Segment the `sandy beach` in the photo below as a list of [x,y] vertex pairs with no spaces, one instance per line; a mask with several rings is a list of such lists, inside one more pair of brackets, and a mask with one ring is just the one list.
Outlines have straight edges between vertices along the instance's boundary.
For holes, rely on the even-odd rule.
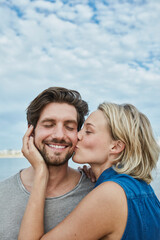
[[4,158],[2,159],[7,158],[24,158],[23,154],[22,153],[18,153],[16,154],[0,154],[0,158]]

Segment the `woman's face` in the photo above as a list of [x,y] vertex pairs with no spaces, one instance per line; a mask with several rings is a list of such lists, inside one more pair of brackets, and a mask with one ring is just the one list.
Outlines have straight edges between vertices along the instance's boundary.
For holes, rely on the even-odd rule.
[[98,110],[96,110],[96,111],[90,114],[90,115],[85,122],[83,127],[81,131],[78,134],[78,142],[75,149],[75,153],[73,157],[73,161],[79,163],[86,163],[90,164],[94,163],[103,164],[107,161],[109,156],[110,150],[112,146],[113,141],[110,134],[106,119],[105,118],[102,111]]

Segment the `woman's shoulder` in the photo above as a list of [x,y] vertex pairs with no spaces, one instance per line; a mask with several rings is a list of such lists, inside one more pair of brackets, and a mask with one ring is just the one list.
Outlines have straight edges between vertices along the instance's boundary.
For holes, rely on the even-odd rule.
[[121,195],[121,196],[125,197],[124,189],[116,182],[112,181],[113,180],[108,180],[103,182],[95,188],[92,192],[93,193],[98,196],[100,196],[105,199],[109,201],[111,201],[115,199],[115,196],[117,200],[117,195]]
[[[87,206],[86,208],[90,208],[91,205],[93,210],[94,207],[94,214],[99,222],[101,220],[101,224],[105,224],[106,227],[107,225],[109,230],[113,232],[119,232],[122,237],[126,224],[128,211],[126,194],[123,189],[120,185],[116,183],[111,181],[108,181],[101,184],[87,195],[87,196],[84,200]],[[119,226],[118,228],[116,227]]]
[[96,187],[101,185],[106,182],[114,182],[114,183],[119,185],[125,192],[128,198],[129,197],[130,197],[142,195],[147,193],[148,194],[152,194],[152,188],[147,183],[142,180],[135,179],[135,178],[127,174],[121,174],[117,173],[114,169],[111,168],[104,171],[99,178],[95,186]]

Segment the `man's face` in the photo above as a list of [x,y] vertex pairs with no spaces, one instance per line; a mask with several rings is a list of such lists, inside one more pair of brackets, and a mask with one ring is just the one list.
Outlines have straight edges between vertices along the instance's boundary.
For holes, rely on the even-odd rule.
[[77,141],[77,112],[74,106],[70,105],[66,103],[50,103],[44,107],[41,113],[34,132],[35,136],[35,144],[38,149],[42,155],[47,165],[57,166],[65,164],[69,159],[72,155]]

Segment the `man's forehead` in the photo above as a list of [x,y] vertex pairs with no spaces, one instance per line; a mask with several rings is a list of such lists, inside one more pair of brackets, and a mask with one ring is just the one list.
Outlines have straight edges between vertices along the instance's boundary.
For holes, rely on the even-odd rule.
[[75,107],[66,103],[51,103],[47,105],[46,105],[42,111],[40,115],[39,121],[40,120],[44,121],[43,120],[45,119],[56,120],[71,121],[76,121],[77,123],[77,112]]

